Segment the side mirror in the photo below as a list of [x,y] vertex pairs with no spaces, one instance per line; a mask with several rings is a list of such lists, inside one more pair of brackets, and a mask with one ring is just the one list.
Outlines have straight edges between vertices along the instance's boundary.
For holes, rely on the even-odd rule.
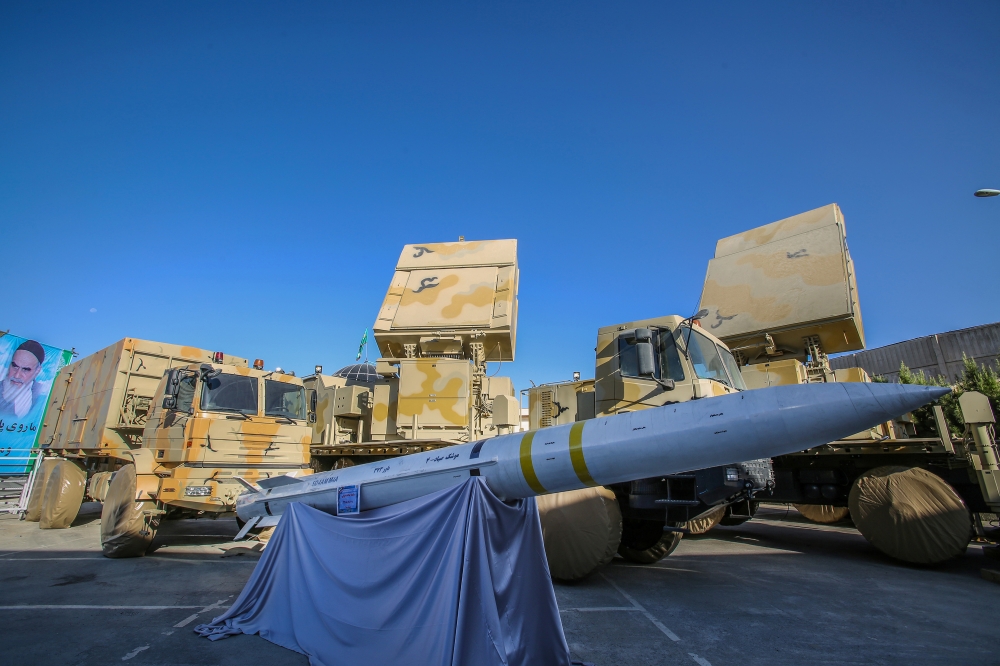
[[[309,390],[309,411],[314,413],[317,409],[317,405],[318,401],[317,391],[313,390]],[[315,422],[315,418],[314,420],[311,422]]]
[[652,332],[648,329],[640,328],[635,330],[635,343],[637,355],[637,371],[640,376],[647,377],[652,377],[655,373],[655,355],[652,342]]
[[180,373],[179,369],[171,369],[166,374],[166,383],[164,393],[167,396],[176,396],[179,391]]

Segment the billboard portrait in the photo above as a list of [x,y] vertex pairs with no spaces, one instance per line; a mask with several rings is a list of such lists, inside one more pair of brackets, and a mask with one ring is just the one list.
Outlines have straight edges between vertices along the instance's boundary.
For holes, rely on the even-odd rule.
[[30,471],[31,449],[35,447],[54,380],[60,369],[70,362],[73,353],[10,334],[0,333],[0,475],[24,474]]

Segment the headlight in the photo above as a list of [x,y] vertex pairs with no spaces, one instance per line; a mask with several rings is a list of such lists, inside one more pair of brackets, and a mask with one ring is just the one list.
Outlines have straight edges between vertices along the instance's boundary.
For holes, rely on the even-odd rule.
[[212,492],[212,486],[187,486],[185,489],[185,496],[211,496]]
[[726,467],[725,470],[726,477],[726,481],[738,481],[739,479],[738,469],[734,467]]

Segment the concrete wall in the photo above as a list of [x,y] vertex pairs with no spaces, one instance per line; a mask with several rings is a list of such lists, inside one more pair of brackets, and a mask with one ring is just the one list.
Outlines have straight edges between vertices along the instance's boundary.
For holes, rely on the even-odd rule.
[[951,382],[961,375],[963,364],[963,353],[981,364],[988,364],[996,370],[1000,365],[1000,322],[923,337],[851,354],[847,354],[831,359],[831,366],[835,369],[862,367],[872,376],[880,375],[893,382],[898,381],[898,372],[901,361],[914,371],[921,370],[930,376],[945,375]]

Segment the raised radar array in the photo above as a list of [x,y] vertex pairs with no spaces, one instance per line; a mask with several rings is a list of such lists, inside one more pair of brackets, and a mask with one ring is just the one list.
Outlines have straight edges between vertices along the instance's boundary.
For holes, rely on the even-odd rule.
[[[372,435],[399,436],[409,439],[435,438],[468,441],[493,434],[491,427],[513,427],[513,390],[507,377],[486,377],[486,362],[513,362],[515,353],[518,272],[516,239],[405,245],[372,332],[382,356],[377,362],[378,374],[391,380],[388,386],[376,387]],[[494,412],[502,405],[503,416],[494,420]]]
[[834,380],[827,354],[863,349],[865,343],[854,266],[847,246],[844,218],[838,204],[831,204],[717,241],[715,256],[709,263],[699,309],[708,309],[708,315],[700,323],[727,344],[744,366],[743,375],[750,388],[781,384]]

